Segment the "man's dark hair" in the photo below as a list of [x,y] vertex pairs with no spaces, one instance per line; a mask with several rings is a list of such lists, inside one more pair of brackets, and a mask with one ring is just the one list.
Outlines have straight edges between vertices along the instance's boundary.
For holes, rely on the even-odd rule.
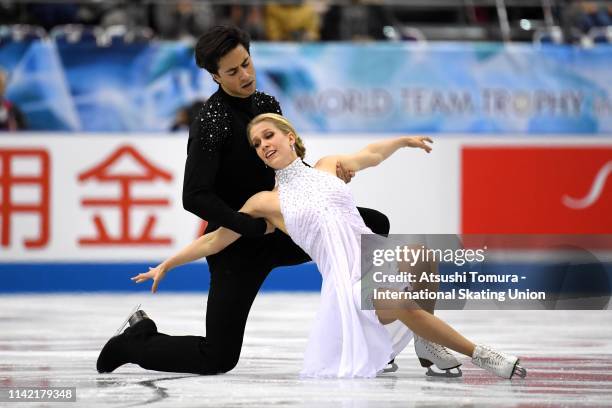
[[215,26],[204,33],[198,40],[195,47],[195,52],[196,64],[201,68],[205,69],[212,74],[217,74],[219,68],[218,64],[219,60],[239,45],[241,45],[250,53],[249,49],[250,43],[250,38],[248,33],[234,26]]

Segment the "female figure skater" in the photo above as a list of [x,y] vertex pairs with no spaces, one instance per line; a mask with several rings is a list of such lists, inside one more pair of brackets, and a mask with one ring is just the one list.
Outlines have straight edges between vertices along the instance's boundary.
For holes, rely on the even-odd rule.
[[[302,162],[305,150],[301,140],[292,126],[283,116],[267,113],[254,117],[247,129],[249,141],[266,165],[276,170],[277,184],[274,190],[257,193],[246,202],[241,211],[267,220],[269,233],[276,227],[287,233],[316,263],[323,278],[320,309],[305,352],[302,377],[375,377],[409,340],[412,332],[417,336],[449,348],[472,358],[473,363],[503,378],[511,378],[514,374],[524,377],[527,371],[520,366],[518,358],[500,353],[486,346],[474,344],[437,317],[423,310],[411,300],[381,300],[368,297],[365,301],[369,305],[362,305],[361,290],[360,244],[361,234],[373,234],[362,221],[348,187],[336,177],[336,165],[340,162],[349,171],[357,171],[378,165],[401,147],[415,147],[431,152],[429,137],[401,137],[377,142],[354,154],[323,157],[312,169]],[[138,283],[153,279],[152,292],[156,291],[161,279],[174,267],[218,252],[239,238],[239,234],[225,227],[201,237],[158,266],[131,279]],[[391,337],[385,326],[398,320],[406,326],[403,334]],[[396,290],[406,290],[400,286]]]

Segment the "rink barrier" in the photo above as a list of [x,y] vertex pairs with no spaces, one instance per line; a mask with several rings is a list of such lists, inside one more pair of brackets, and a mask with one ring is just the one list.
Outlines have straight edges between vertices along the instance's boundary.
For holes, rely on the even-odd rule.
[[[157,265],[158,261],[148,263],[18,263],[0,264],[0,293],[22,293],[75,292],[132,292],[149,291],[152,283],[135,284],[129,278],[139,273],[148,271],[149,267]],[[273,270],[264,283],[262,291],[319,291],[321,283],[320,275],[312,262],[291,267],[283,267]],[[207,263],[193,263],[173,269],[160,284],[160,291],[195,292],[206,292],[209,288],[209,272]]]
[[[0,294],[19,293],[104,292],[145,292],[150,290],[152,281],[142,284],[135,284],[129,278],[145,271],[159,262],[147,263],[0,263]],[[612,264],[604,263],[594,268],[585,268],[581,266],[571,266],[561,272],[556,263],[537,262],[529,263],[513,262],[515,263],[496,262],[489,264],[488,271],[471,268],[467,265],[463,268],[452,268],[442,267],[439,273],[448,274],[456,270],[476,270],[480,273],[501,275],[506,274],[519,274],[527,276],[528,285],[504,284],[455,284],[441,283],[440,290],[468,288],[475,290],[505,290],[511,287],[528,288],[566,297],[586,300],[590,305],[593,301],[588,298],[598,298],[601,305],[585,307],[589,309],[606,308],[612,293]],[[262,291],[319,292],[321,287],[321,278],[315,264],[311,262],[306,264],[277,268],[272,271],[262,286]],[[209,288],[209,275],[208,264],[196,262],[173,269],[160,284],[160,292],[207,292]]]

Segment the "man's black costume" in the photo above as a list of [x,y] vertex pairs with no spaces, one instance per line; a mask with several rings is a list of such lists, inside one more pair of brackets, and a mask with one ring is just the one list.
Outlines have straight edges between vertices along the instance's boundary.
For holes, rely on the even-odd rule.
[[[305,263],[311,259],[285,234],[279,231],[265,235],[266,221],[237,212],[252,195],[264,190],[272,190],[275,183],[274,170],[265,166],[247,140],[246,127],[256,115],[269,112],[281,114],[280,106],[274,98],[261,92],[256,92],[248,98],[239,98],[228,95],[220,88],[208,100],[200,113],[191,125],[183,188],[183,205],[187,210],[208,221],[207,233],[223,226],[242,234],[241,238],[216,255],[207,257],[210,273],[210,284],[206,316],[206,337],[192,336],[169,336],[157,332],[153,321],[147,320],[125,331],[131,341],[124,341],[131,362],[151,370],[208,374],[225,373],[234,368],[239,359],[247,317],[253,301],[266,277],[274,267]],[[387,234],[389,230],[388,218],[376,210],[358,208],[367,226],[378,234]]]

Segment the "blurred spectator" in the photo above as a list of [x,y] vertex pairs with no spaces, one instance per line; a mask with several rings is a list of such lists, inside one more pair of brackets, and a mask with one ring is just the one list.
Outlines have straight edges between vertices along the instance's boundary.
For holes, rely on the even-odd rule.
[[78,13],[78,17],[79,23],[86,25],[96,25],[100,24],[102,17],[107,10],[105,4],[100,2],[88,2],[86,3],[82,3],[79,9]]
[[103,27],[116,26],[124,26],[129,28],[145,26],[149,26],[147,7],[143,2],[143,0],[131,0],[126,2],[117,0],[113,1],[107,0],[101,4],[104,4],[100,23]]
[[0,25],[21,23],[24,22],[20,20],[20,10],[19,5],[12,1],[4,0],[0,0]]
[[59,3],[35,3],[27,6],[28,20],[33,24],[41,26],[47,30],[49,30],[57,25],[74,24],[79,22],[78,14],[79,10],[79,5],[75,3],[57,2]]
[[490,8],[483,6],[471,6],[468,11],[470,23],[475,24],[489,24],[495,20],[492,16],[492,11]]
[[206,100],[195,100],[191,105],[182,107],[176,112],[175,119],[172,125],[170,130],[173,132],[180,131],[188,131],[191,124],[201,109],[205,105]]
[[317,41],[320,37],[320,27],[319,16],[313,7],[308,2],[296,5],[268,4],[265,9],[265,26],[267,39],[271,41]]
[[0,131],[15,131],[25,129],[26,125],[23,115],[17,107],[4,97],[6,88],[8,81],[8,77],[5,71],[0,68]]
[[380,40],[386,39],[383,29],[386,26],[393,25],[385,7],[381,5],[372,4],[368,4],[363,0],[351,0],[350,4],[344,5],[335,5],[331,6],[323,18],[323,26],[321,34],[322,39],[326,41],[336,41],[340,40],[345,41]]
[[177,2],[161,3],[154,6],[153,13],[153,20],[156,30],[161,37],[169,39],[179,39],[187,37],[196,37],[215,23],[216,16],[214,7],[207,2],[191,0],[178,0]]
[[248,6],[244,5],[234,5],[226,6],[224,14],[228,17],[224,24],[236,26],[249,33],[251,40],[258,41],[262,41],[266,39],[264,25],[262,9],[260,5],[252,5]]
[[584,2],[577,5],[578,8],[575,19],[575,24],[582,32],[587,33],[594,27],[603,27],[612,25],[612,6],[595,2]]

